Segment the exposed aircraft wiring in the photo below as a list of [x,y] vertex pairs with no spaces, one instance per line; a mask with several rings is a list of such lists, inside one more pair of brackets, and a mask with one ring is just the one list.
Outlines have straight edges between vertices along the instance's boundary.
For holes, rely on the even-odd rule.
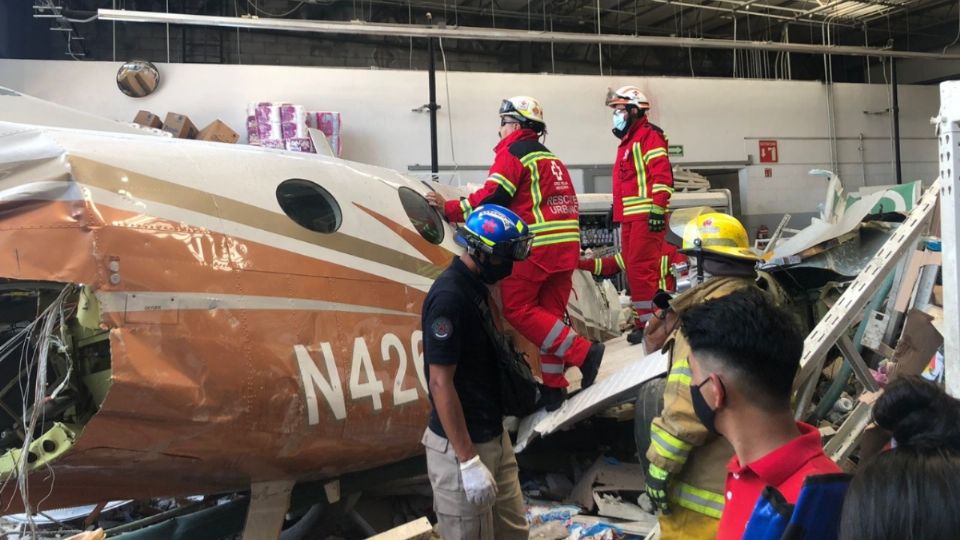
[[[20,349],[20,358],[18,384],[23,397],[20,423],[23,428],[23,441],[18,460],[15,464],[17,472],[15,478],[27,521],[27,526],[34,538],[37,534],[36,524],[33,519],[34,507],[30,502],[29,479],[31,460],[28,458],[37,428],[45,423],[45,405],[55,399],[67,385],[73,372],[73,362],[67,347],[66,320],[68,315],[67,300],[75,291],[75,286],[66,286],[61,289],[56,299],[41,312],[39,316],[0,346],[0,361],[6,359],[13,350]],[[67,371],[60,383],[48,394],[48,371],[50,350],[55,347],[56,353],[67,360]],[[50,489],[37,506],[43,503],[52,493],[53,485],[51,481]],[[0,491],[7,488],[9,478],[0,487]],[[55,481],[53,470],[49,468],[51,479]],[[32,386],[32,398],[28,389]],[[34,378],[30,385],[31,373]]]
[[452,115],[453,115],[450,95],[448,75],[448,70],[442,38],[438,38],[444,73],[444,82],[446,98],[448,129],[451,157],[454,167],[454,171],[458,172],[459,166],[455,154],[454,133],[452,121]]

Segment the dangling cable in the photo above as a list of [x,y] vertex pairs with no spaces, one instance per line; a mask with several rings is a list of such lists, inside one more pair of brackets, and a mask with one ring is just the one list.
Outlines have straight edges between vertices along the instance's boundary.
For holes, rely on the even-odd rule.
[[455,154],[454,134],[452,120],[452,108],[450,96],[448,74],[448,70],[442,38],[438,38],[439,46],[443,65],[444,75],[444,82],[446,98],[449,140],[451,156],[451,160],[454,165],[454,171],[458,174],[459,166]]

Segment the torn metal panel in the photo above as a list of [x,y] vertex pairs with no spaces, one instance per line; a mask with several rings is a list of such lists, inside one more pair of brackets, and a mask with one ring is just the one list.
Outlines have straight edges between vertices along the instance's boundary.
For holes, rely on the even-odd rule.
[[813,218],[810,225],[791,237],[782,240],[770,250],[766,259],[776,264],[784,264],[792,257],[820,244],[853,232],[867,216],[878,211],[905,213],[909,212],[920,198],[919,194],[921,185],[919,181],[901,186],[888,187],[881,190],[874,188],[865,189],[855,194],[845,194],[840,183],[839,177],[827,171],[810,171],[814,175],[830,175],[830,183],[827,190],[827,195],[820,218]]
[[648,380],[665,374],[668,370],[668,355],[660,351],[640,358],[642,352],[639,347],[627,347],[605,353],[604,363],[626,363],[621,369],[606,376],[591,387],[581,391],[569,399],[556,411],[548,412],[542,409],[525,418],[521,421],[515,445],[515,452],[522,452],[533,440],[569,426],[617,403],[634,399],[635,389]]

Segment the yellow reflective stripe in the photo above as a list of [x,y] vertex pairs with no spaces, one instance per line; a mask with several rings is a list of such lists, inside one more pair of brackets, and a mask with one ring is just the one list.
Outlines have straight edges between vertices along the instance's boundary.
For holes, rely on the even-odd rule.
[[683,452],[679,454],[675,453],[672,448],[667,445],[652,432],[651,433],[651,447],[655,450],[656,454],[665,459],[683,464],[686,462],[688,456],[688,452]]
[[638,196],[644,196],[647,192],[647,187],[645,167],[643,163],[640,143],[635,143],[632,148],[633,158],[636,172],[638,187]]
[[665,256],[661,256],[660,275],[659,284],[659,288],[666,291],[667,287],[666,281],[668,270],[668,257],[664,255]]
[[615,259],[618,266],[621,270],[625,270],[625,264],[621,253],[618,252],[615,256]]
[[677,383],[689,386],[692,382],[692,372],[687,359],[682,360],[674,363],[668,376],[667,383]]
[[593,273],[598,276],[602,274],[602,262],[600,258],[595,258],[594,261],[594,269]]
[[669,477],[669,472],[656,465],[655,463],[650,463],[648,470],[650,477],[657,480],[665,480]]
[[694,446],[676,437],[656,424],[651,422],[651,428],[652,434],[656,434],[657,437],[665,442],[669,446],[674,448],[677,455],[688,453]]
[[623,199],[624,205],[633,205],[638,204],[651,203],[653,199],[643,196],[632,196],[630,197],[624,197]]
[[539,171],[535,163],[527,166],[530,171],[531,177],[531,185],[532,211],[534,215],[534,223],[527,226],[543,223],[545,220],[540,205],[542,201],[542,194],[540,190],[540,178]]
[[471,205],[467,199],[460,199],[460,206],[463,213],[464,221],[466,221],[469,215],[473,209]]
[[649,151],[643,155],[643,162],[646,164],[652,160],[658,157],[664,157],[668,156],[667,148],[660,147],[659,148],[655,148]]
[[570,220],[562,220],[546,221],[541,223],[537,223],[529,225],[530,230],[535,233],[539,232],[569,229],[574,229],[579,230],[579,222],[575,219]]
[[568,242],[579,242],[580,237],[578,232],[576,233],[564,233],[548,234],[535,237],[532,244],[535,247]]
[[663,192],[674,193],[675,189],[672,187],[665,184],[654,184],[653,189],[653,193]]
[[624,209],[623,214],[626,216],[647,214],[651,212],[652,206],[650,205],[643,205],[645,206],[626,208]]
[[523,165],[528,167],[538,161],[542,159],[558,159],[555,155],[550,152],[533,152],[526,155],[520,160]]
[[719,519],[722,514],[724,506],[724,499],[722,494],[706,491],[678,481],[674,485],[671,496],[671,500],[680,506],[703,514],[707,516]]
[[486,180],[494,182],[501,186],[511,197],[515,194],[516,190],[516,186],[508,179],[504,176],[498,173],[494,173]]

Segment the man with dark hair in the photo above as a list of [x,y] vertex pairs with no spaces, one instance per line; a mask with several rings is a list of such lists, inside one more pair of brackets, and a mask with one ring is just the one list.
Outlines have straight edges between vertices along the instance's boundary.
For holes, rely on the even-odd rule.
[[694,411],[704,426],[728,440],[736,453],[729,463],[725,491],[725,504],[717,536],[719,540],[740,539],[761,492],[767,486],[775,487],[790,503],[795,504],[805,477],[841,471],[823,452],[819,432],[814,426],[794,421],[790,403],[792,385],[803,349],[803,338],[797,323],[791,314],[773,304],[768,296],[758,290],[747,288],[693,307],[680,315],[681,330],[690,347],[691,389]]

